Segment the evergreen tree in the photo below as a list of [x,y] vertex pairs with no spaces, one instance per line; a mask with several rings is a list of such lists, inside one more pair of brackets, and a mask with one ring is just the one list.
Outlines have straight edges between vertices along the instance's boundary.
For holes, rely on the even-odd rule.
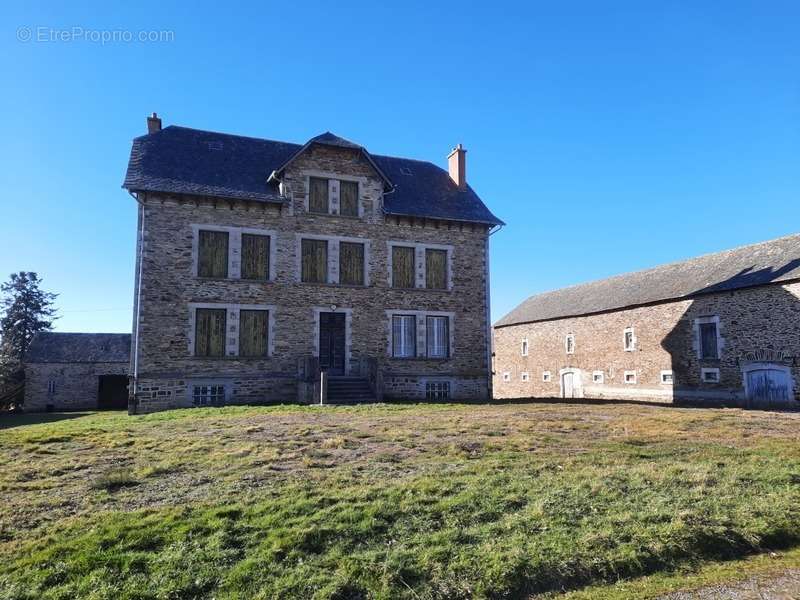
[[56,313],[53,303],[57,295],[40,289],[41,280],[35,272],[22,272],[11,274],[9,281],[0,285],[0,292],[4,296],[0,300],[0,360],[0,384],[19,368],[33,336],[36,332],[51,329]]

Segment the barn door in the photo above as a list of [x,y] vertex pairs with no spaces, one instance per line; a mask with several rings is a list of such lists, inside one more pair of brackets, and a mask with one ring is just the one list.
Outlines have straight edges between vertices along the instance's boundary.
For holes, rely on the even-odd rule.
[[319,336],[320,345],[319,350],[320,368],[327,371],[331,375],[343,375],[345,371],[345,353],[346,349],[345,330],[345,313],[338,313],[325,312],[320,313]]
[[747,372],[747,381],[748,397],[751,406],[765,407],[788,404],[790,400],[790,385],[789,374],[784,370],[765,368]]

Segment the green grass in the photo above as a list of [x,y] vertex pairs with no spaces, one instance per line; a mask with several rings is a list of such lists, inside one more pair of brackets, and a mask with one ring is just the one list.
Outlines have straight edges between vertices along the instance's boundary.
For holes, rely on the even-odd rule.
[[[38,423],[30,415],[0,424],[0,490],[5,507],[0,513],[0,598],[473,598],[512,598],[570,590],[574,598],[651,597],[676,588],[739,577],[747,573],[800,564],[800,462],[797,434],[800,415],[722,410],[678,409],[638,405],[484,405],[235,408],[184,410],[139,417],[104,412]],[[780,558],[759,562],[759,553],[778,550]]]

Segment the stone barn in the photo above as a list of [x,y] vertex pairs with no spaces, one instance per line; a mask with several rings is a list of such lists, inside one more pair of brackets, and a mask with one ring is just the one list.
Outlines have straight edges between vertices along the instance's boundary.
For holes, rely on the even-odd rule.
[[499,399],[522,398],[582,398],[737,405],[755,407],[800,408],[800,241],[800,234],[532,296],[494,325],[495,397]]
[[35,335],[27,352],[25,363],[25,390],[24,411],[31,412],[98,409],[127,409],[131,334],[39,332]]

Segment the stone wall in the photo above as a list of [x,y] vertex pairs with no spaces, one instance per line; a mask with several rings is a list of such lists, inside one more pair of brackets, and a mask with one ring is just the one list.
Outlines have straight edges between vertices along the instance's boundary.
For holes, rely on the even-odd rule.
[[[562,372],[572,369],[581,376],[577,394],[587,398],[625,399],[664,402],[683,401],[742,404],[746,402],[743,369],[751,362],[770,362],[789,367],[794,380],[794,396],[800,398],[800,300],[800,282],[703,295],[690,300],[681,300],[587,316],[494,328],[494,397],[498,399],[561,397]],[[698,356],[696,319],[715,316],[719,317],[720,355],[719,360],[701,360]],[[719,369],[719,383],[708,383],[701,380],[702,369]],[[633,352],[624,350],[624,330],[633,327],[635,343]],[[574,354],[566,354],[565,338],[568,334],[574,335]],[[625,383],[625,371],[635,371],[635,383]],[[662,371],[672,371],[672,384],[662,382]],[[522,356],[521,346],[524,339],[528,339],[528,357]],[[603,372],[602,383],[592,381],[594,372]],[[542,381],[544,371],[552,374],[549,382]],[[511,381],[504,381],[504,373],[508,373]],[[529,380],[523,383],[523,373],[527,373]]]
[[[297,364],[300,359],[317,354],[317,322],[319,311],[333,307],[349,314],[350,367],[362,358],[377,358],[388,383],[386,397],[424,397],[426,376],[451,380],[454,398],[487,398],[489,381],[485,282],[487,231],[485,226],[383,215],[382,208],[383,184],[369,163],[357,151],[314,146],[292,164],[283,177],[292,195],[288,206],[207,198],[147,194],[140,196],[144,206],[144,245],[138,347],[138,386],[136,394],[140,412],[190,405],[189,384],[198,381],[219,381],[229,386],[231,402],[289,402],[297,399]],[[274,306],[273,350],[270,357],[250,359],[233,356],[211,359],[192,356],[189,305],[201,303]],[[194,231],[197,225],[258,229],[273,232],[274,274],[270,282],[197,278],[194,273]],[[367,243],[368,286],[300,283],[299,278],[299,234],[364,239]],[[393,310],[452,312],[453,341],[450,359],[395,359],[388,356],[389,332],[387,312]],[[391,241],[451,246],[452,288],[447,290],[400,290],[389,287],[389,245]],[[309,174],[358,178],[361,217],[309,214],[306,209]],[[398,377],[415,380],[400,387],[393,384]]]
[[25,366],[25,390],[24,411],[29,412],[39,412],[47,410],[82,410],[96,409],[98,405],[99,377],[103,375],[128,375],[130,366],[126,363],[30,363]]

